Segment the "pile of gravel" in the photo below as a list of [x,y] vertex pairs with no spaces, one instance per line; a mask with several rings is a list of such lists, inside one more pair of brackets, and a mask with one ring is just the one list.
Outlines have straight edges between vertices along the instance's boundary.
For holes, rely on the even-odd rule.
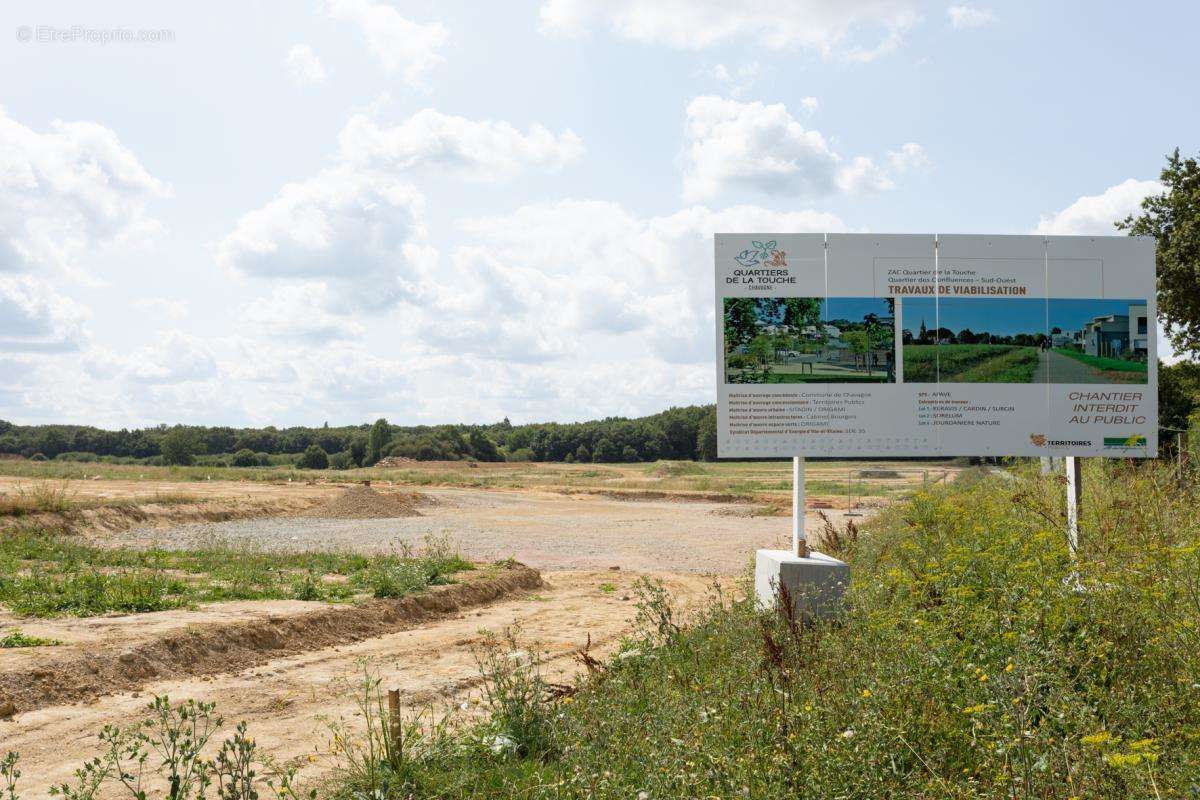
[[345,489],[342,494],[330,501],[309,511],[308,516],[337,519],[370,519],[420,516],[416,506],[424,500],[420,493],[380,493],[368,486],[355,486]]

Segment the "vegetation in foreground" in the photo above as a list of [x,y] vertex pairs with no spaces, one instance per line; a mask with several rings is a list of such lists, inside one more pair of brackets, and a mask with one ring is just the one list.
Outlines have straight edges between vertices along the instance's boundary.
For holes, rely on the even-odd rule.
[[1006,345],[978,344],[923,345],[908,344],[903,347],[904,376],[905,382],[933,382],[939,379],[948,382],[979,383],[1035,383],[1038,363],[1037,348]]
[[844,619],[813,626],[722,597],[690,625],[682,625],[660,590],[650,586],[640,606],[638,634],[573,693],[545,685],[533,663],[483,659],[491,718],[484,725],[458,732],[443,725],[411,729],[403,751],[350,766],[333,790],[338,797],[537,798],[815,797],[872,798],[1193,797],[1200,791],[1200,510],[1195,479],[1179,481],[1164,467],[1134,467],[1121,461],[1089,464],[1085,535],[1078,564],[1067,555],[1060,483],[1022,470],[1015,479],[992,477],[931,489],[874,521],[861,536],[839,537],[835,544],[854,566],[854,581]]
[[[635,631],[604,664],[581,653],[590,675],[570,687],[546,682],[530,646],[514,634],[486,639],[478,652],[487,720],[474,723],[425,710],[393,714],[382,699],[379,682],[367,676],[360,715],[331,731],[339,769],[318,791],[331,798],[881,798],[1195,797],[1200,791],[1200,527],[1199,482],[1165,467],[1098,460],[1089,465],[1081,557],[1072,562],[1065,545],[1061,482],[1022,468],[1009,477],[974,476],[924,491],[873,521],[863,532],[830,533],[830,549],[849,559],[855,573],[845,612],[838,620],[812,625],[719,593],[697,617],[683,621],[660,586],[643,583]],[[296,796],[295,773],[263,759],[243,725],[212,759],[199,754],[218,729],[212,706],[155,699],[144,725],[100,732],[100,755],[57,792],[88,800],[135,779],[187,782],[189,796],[202,798],[219,784],[218,797]],[[10,754],[0,765],[14,800],[18,755]],[[165,754],[158,744],[173,737],[188,743]]]
[[151,612],[216,601],[287,599],[335,602],[366,596],[399,597],[452,580],[453,573],[472,568],[443,540],[429,538],[420,554],[405,550],[398,553],[372,556],[337,552],[273,552],[215,545],[195,550],[139,549],[98,547],[80,542],[77,538],[50,530],[13,531],[0,536],[0,604],[16,614],[39,617],[67,615],[89,616],[111,612]]

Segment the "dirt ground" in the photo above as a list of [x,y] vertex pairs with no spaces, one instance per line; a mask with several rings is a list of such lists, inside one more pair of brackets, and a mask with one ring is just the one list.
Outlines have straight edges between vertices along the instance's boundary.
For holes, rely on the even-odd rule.
[[[484,634],[518,627],[521,639],[546,651],[548,678],[565,682],[583,668],[572,657],[590,637],[597,656],[611,651],[630,628],[635,612],[634,584],[642,576],[662,580],[682,607],[701,603],[718,575],[727,590],[746,571],[755,548],[787,546],[791,522],[786,516],[757,516],[753,504],[660,498],[634,501],[606,493],[500,489],[419,488],[427,497],[417,516],[381,519],[325,519],[306,515],[344,490],[336,484],[214,481],[105,480],[72,482],[74,499],[133,500],[151,508],[154,496],[175,498],[156,512],[109,525],[102,520],[76,533],[107,545],[194,547],[220,540],[256,548],[342,550],[384,552],[419,543],[427,535],[449,537],[467,558],[486,563],[510,557],[541,571],[546,584],[379,635],[303,652],[271,651],[248,668],[149,671],[134,691],[118,685],[112,694],[71,704],[34,704],[5,719],[0,708],[0,750],[21,752],[23,797],[41,797],[95,752],[96,734],[104,725],[133,722],[153,695],[213,700],[228,724],[245,719],[257,742],[279,759],[296,759],[308,780],[330,768],[328,720],[355,715],[354,685],[362,678],[365,663],[371,663],[387,687],[400,689],[406,705],[471,706],[478,684],[474,649]],[[197,609],[83,619],[21,620],[0,613],[0,628],[18,623],[26,634],[61,640],[66,647],[0,651],[0,676],[67,649],[138,648],[195,629],[304,615],[316,604],[276,601],[212,604]],[[845,499],[811,494],[805,529],[815,542],[823,525],[815,505],[841,527],[846,515]],[[207,516],[178,501],[181,495],[203,498]],[[29,479],[0,478],[0,491],[10,491]],[[231,516],[213,516],[214,503],[231,512]],[[402,491],[376,481],[378,491]],[[50,670],[38,680],[55,680]]]
[[[498,633],[515,626],[523,639],[546,653],[545,674],[549,680],[566,681],[580,669],[572,657],[590,635],[595,655],[609,653],[628,630],[635,611],[632,590],[637,575],[606,570],[553,572],[544,588],[424,626],[343,646],[284,657],[238,673],[148,683],[141,691],[117,694],[95,703],[46,707],[0,723],[0,750],[16,750],[22,754],[24,797],[42,797],[52,784],[68,780],[76,767],[95,753],[96,734],[105,724],[126,724],[138,717],[153,694],[216,701],[220,714],[230,723],[245,720],[258,743],[281,760],[296,759],[302,766],[301,778],[313,778],[330,768],[328,720],[354,720],[356,709],[354,688],[369,664],[389,688],[399,688],[406,706],[446,708],[469,703],[479,695],[474,649],[486,630]],[[682,604],[699,601],[709,590],[711,579],[696,575],[663,576],[667,587]],[[157,625],[169,625],[165,618],[174,615],[176,623],[186,622],[187,612],[153,614]],[[125,618],[134,627],[144,620]],[[54,634],[52,625],[42,629]]]

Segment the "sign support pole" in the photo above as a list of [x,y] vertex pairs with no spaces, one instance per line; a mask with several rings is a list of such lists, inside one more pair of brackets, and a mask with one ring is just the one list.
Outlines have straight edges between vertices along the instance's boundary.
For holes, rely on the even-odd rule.
[[1067,509],[1068,545],[1071,558],[1075,559],[1077,555],[1079,536],[1079,522],[1082,509],[1082,485],[1081,462],[1080,458],[1068,456],[1065,460],[1065,464],[1067,479]]
[[793,457],[793,482],[792,541],[792,549],[793,555],[799,558],[806,558],[809,554],[804,524],[805,516],[805,457]]

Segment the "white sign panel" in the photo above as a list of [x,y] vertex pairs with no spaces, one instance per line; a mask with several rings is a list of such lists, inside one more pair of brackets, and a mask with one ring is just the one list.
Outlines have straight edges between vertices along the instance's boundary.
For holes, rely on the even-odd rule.
[[1157,374],[1154,242],[1147,237],[1083,237],[755,233],[715,236],[717,322],[718,452],[721,457],[991,455],[1152,457],[1157,454]]

